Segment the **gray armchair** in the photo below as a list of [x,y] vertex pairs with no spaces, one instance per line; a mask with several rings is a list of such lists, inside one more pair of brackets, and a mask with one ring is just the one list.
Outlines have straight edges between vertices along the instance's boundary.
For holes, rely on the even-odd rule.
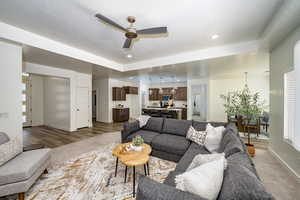
[[[0,197],[6,196],[14,194],[18,194],[19,200],[25,200],[25,193],[35,182],[40,176],[43,172],[47,172],[47,168],[50,162],[50,149],[38,149],[36,150],[22,152],[18,154],[0,166]],[[0,145],[7,145],[10,141],[8,136],[2,133],[0,136]]]

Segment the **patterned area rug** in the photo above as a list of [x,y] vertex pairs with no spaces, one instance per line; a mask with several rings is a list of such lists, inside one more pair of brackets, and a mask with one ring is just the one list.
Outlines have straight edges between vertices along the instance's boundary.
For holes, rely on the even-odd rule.
[[[111,144],[100,148],[95,151],[83,154],[74,159],[68,161],[63,164],[55,166],[48,170],[50,173],[42,175],[35,185],[27,192],[26,197],[27,200],[111,200],[132,200],[132,172],[131,168],[128,169],[127,182],[124,183],[125,166],[119,163],[119,165],[117,177],[114,176],[115,164],[115,159],[111,154],[112,148],[117,144]],[[164,180],[170,171],[174,170],[176,163],[152,157],[151,157],[149,162],[150,172],[150,178],[160,182]],[[144,170],[143,167],[136,168],[137,182],[140,174],[144,174]]]

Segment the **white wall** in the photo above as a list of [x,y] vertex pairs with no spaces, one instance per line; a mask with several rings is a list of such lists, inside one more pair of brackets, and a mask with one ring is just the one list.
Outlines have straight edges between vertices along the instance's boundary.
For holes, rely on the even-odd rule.
[[52,77],[45,77],[44,82],[44,125],[59,129],[66,130],[66,131],[70,130],[70,119],[71,121],[70,115],[71,117],[70,110],[70,80],[68,79]]
[[32,118],[32,126],[37,126],[44,125],[44,77],[42,76],[35,75],[31,75],[31,98]]
[[0,92],[1,96],[0,105],[0,131],[7,133],[10,138],[16,138],[18,142],[18,146],[15,148],[22,152],[23,143],[22,120],[22,100],[21,96],[22,92],[22,47],[17,45],[8,43],[0,40]]
[[[265,72],[270,68],[269,59],[269,53],[263,52],[256,52],[256,53],[238,56],[230,59],[216,62],[210,62],[211,65],[208,66],[208,73],[207,77],[203,78],[188,78],[188,97],[192,95],[191,89],[192,85],[206,84],[208,89],[207,103],[208,108],[207,113],[207,121],[226,121],[227,119],[224,109],[223,104],[224,103],[220,97],[221,93],[226,95],[230,92],[243,89],[245,84],[245,73],[243,72],[248,72],[248,86],[252,92],[259,92],[262,100],[265,100],[266,110],[268,110],[269,104],[269,96],[270,92],[269,83],[269,73]],[[188,99],[188,119],[192,119],[192,104],[191,99]]]
[[[208,112],[209,110],[208,119],[210,121],[227,121],[227,116],[224,109],[223,105],[223,101],[220,97],[221,93],[226,95],[230,92],[243,89],[245,84],[245,79],[241,74],[241,77],[236,77],[221,79],[215,79],[209,80],[209,103],[210,101]],[[254,75],[248,74],[248,86],[252,93],[259,92],[261,96],[261,99],[265,100],[265,104],[269,106],[269,74],[263,72],[262,75]]]
[[89,109],[89,126],[92,127],[92,105],[91,107],[92,101],[91,95],[92,93],[92,76],[91,74],[87,74],[81,73],[75,71],[62,69],[54,67],[36,64],[32,63],[26,63],[28,62],[24,63],[25,67],[25,72],[32,74],[36,74],[55,77],[66,78],[70,80],[70,106],[70,127],[69,131],[73,131],[77,130],[77,118],[76,113],[77,115],[76,96],[76,91],[78,87],[84,87],[88,88],[89,92],[89,100],[90,104]]
[[96,90],[97,100],[97,104],[96,121],[102,122],[109,123],[111,122],[110,113],[111,112],[110,107],[111,101],[110,103],[109,84],[109,79],[100,79],[98,80],[93,80],[93,90]]
[[[284,74],[293,70],[296,70],[297,75],[299,71],[299,61],[300,55],[298,54],[300,51],[296,51],[295,46],[300,40],[300,25],[297,29],[292,32],[271,51],[270,58],[270,91],[271,89],[270,98],[270,140],[269,149],[300,179],[300,152],[293,146],[289,143],[284,140]],[[299,81],[299,75],[296,81],[296,88],[297,92],[296,97],[296,110],[299,111],[298,87]],[[300,137],[299,136],[299,122],[298,120],[295,127],[296,129],[296,138]],[[296,121],[299,116],[299,112],[296,112]]]

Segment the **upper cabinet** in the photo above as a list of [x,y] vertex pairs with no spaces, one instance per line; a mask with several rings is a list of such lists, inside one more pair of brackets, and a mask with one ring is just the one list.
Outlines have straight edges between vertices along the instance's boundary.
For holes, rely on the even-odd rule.
[[149,100],[152,101],[158,101],[162,98],[160,98],[159,89],[157,88],[149,88]]
[[123,87],[125,91],[126,94],[136,94],[137,96],[138,92],[138,87],[124,86],[126,87]]
[[126,87],[113,87],[112,90],[112,100],[115,101],[126,101],[126,94],[136,94],[137,96],[138,92],[138,87],[124,86]]
[[174,100],[178,100],[185,101],[187,100],[187,87],[178,87],[176,90],[175,94],[174,95]]
[[187,87],[179,87],[175,90],[175,94],[172,93],[173,88],[162,88],[162,91],[160,95],[159,90],[161,89],[157,88],[149,88],[149,100],[152,101],[158,101],[162,99],[162,96],[167,95],[171,95],[174,99],[175,100],[186,101],[187,99]]
[[113,87],[112,90],[112,100],[115,101],[126,101],[126,96],[125,89],[120,87]]

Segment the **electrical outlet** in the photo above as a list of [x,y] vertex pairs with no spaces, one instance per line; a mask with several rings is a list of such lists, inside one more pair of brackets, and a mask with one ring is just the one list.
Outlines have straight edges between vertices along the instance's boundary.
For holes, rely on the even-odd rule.
[[0,113],[0,118],[8,118],[8,113],[6,112],[2,113]]

